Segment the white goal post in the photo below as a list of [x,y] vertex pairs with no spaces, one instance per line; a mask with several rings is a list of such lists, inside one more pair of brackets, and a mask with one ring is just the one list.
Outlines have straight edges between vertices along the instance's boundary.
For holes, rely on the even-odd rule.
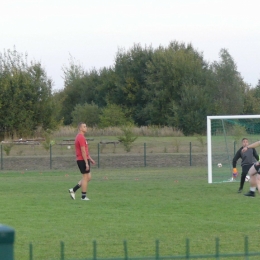
[[[260,119],[260,115],[224,115],[222,116],[207,116],[207,152],[208,170],[208,183],[212,183],[212,136],[211,121],[215,119],[223,120],[228,119]],[[231,160],[230,162],[230,166],[232,164]]]

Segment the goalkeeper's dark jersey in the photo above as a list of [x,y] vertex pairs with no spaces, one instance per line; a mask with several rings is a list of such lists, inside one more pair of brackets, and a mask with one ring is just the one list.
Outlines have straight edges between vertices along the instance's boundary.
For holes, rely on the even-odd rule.
[[233,160],[233,168],[236,168],[236,164],[238,160],[239,159],[241,158],[242,159],[241,164],[241,166],[248,165],[250,165],[259,160],[259,156],[256,151],[255,148],[248,148],[246,152],[243,153],[242,151],[243,147],[241,147],[237,152],[234,157]]

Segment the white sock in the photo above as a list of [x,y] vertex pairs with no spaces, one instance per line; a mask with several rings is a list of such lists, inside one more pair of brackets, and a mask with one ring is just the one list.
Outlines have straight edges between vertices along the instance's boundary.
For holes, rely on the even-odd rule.
[[250,187],[250,191],[255,192],[256,188],[257,187]]

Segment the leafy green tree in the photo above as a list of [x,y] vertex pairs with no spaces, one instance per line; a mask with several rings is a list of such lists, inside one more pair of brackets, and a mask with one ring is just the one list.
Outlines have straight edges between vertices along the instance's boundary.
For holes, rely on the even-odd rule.
[[171,113],[172,106],[173,102],[176,106],[180,107],[181,100],[183,97],[182,93],[185,86],[189,86],[196,85],[205,88],[206,82],[206,76],[208,72],[208,64],[203,60],[203,55],[195,50],[191,44],[187,45],[176,42],[171,42],[167,48],[161,47],[157,49],[152,57],[152,59],[147,65],[148,76],[146,81],[148,86],[148,89],[146,98],[147,102],[142,111],[142,116],[149,124],[162,125],[166,124]]
[[63,67],[64,77],[65,81],[64,82],[65,87],[62,95],[58,95],[61,99],[62,106],[60,114],[60,118],[63,118],[65,124],[67,125],[72,123],[73,119],[71,113],[76,105],[83,105],[86,103],[90,104],[93,102],[101,108],[106,106],[107,102],[111,101],[115,98],[114,84],[115,80],[114,75],[114,71],[110,68],[104,68],[99,70],[93,69],[89,71],[84,71],[84,68],[79,64],[72,58],[70,58],[68,67]]
[[259,105],[260,101],[260,93],[259,88],[260,90],[260,83],[259,86],[257,84],[256,88],[250,88],[250,86],[246,86],[243,95],[244,99],[243,110],[243,114],[252,115],[256,114],[260,114],[260,109]]
[[115,104],[108,104],[102,111],[101,115],[100,116],[100,125],[98,126],[105,128],[105,127],[116,126],[121,126],[133,121],[131,119],[127,118],[122,108],[119,106]]
[[258,98],[260,98],[260,80],[259,78],[258,83],[255,88],[255,96]]
[[213,78],[212,84],[209,90],[213,99],[212,98],[212,103],[214,106],[214,114],[223,114],[221,115],[230,114],[237,115],[243,113],[243,109],[244,97],[243,95],[245,87],[246,87],[240,74],[237,70],[237,67],[233,59],[229,53],[226,49],[221,49],[220,54],[220,62],[213,62],[211,67]]
[[53,101],[55,105],[55,110],[53,112],[55,120],[59,125],[63,124],[64,120],[64,119],[61,112],[63,108],[63,103],[65,98],[65,94],[63,90],[59,90],[54,92],[53,91],[52,98],[53,96]]
[[[187,134],[195,133],[200,134],[205,130],[205,121],[206,115],[231,114],[239,114],[257,111],[256,107],[250,103],[260,96],[259,86],[252,92],[244,82],[233,59],[226,49],[222,49],[219,54],[220,60],[210,64],[204,60],[203,54],[198,51],[190,44],[186,44],[173,41],[166,47],[159,46],[155,49],[137,44],[128,50],[119,49],[116,55],[114,67],[106,68],[85,72],[81,65],[76,65],[73,59],[64,71],[65,77],[65,90],[57,96],[62,100],[61,112],[59,118],[63,118],[65,124],[71,124],[73,120],[72,112],[76,105],[81,105],[94,103],[104,110],[100,118],[100,126],[118,125],[122,124],[121,118],[132,118],[137,125],[168,125],[181,128]],[[110,103],[121,109],[114,112],[124,114],[114,117]]]
[[122,125],[121,129],[123,133],[124,134],[117,138],[123,145],[126,152],[130,152],[134,141],[138,138],[133,132],[132,127],[134,125],[130,124],[128,124],[123,126]]
[[83,68],[80,64],[76,64],[73,58],[71,56],[69,62],[70,62],[68,67],[63,67],[64,77],[64,88],[62,98],[61,100],[62,104],[61,113],[60,117],[63,118],[63,121],[65,125],[71,124],[72,122],[72,114],[71,114],[76,104],[80,103],[80,100],[82,96],[82,91],[84,87],[82,80],[85,74]]
[[127,110],[127,115],[134,119],[135,122],[139,125],[144,125],[145,123],[144,119],[139,114],[147,102],[146,97],[147,88],[146,84],[147,70],[147,62],[151,60],[153,53],[152,47],[148,47],[142,48],[140,44],[136,44],[126,52],[124,49],[119,49],[116,56],[115,61],[115,88],[113,102],[111,102],[121,106]]
[[208,108],[210,105],[208,96],[205,91],[202,87],[195,85],[191,86],[185,86],[184,85],[179,104],[175,102],[172,104],[171,115],[172,116],[168,116],[168,124],[177,127],[182,130],[185,135],[204,134],[206,130],[206,118],[208,114]]
[[72,124],[77,126],[79,122],[85,122],[87,126],[91,127],[96,126],[99,124],[99,117],[101,112],[98,106],[93,103],[90,104],[86,103],[82,105],[78,104],[75,107],[72,113],[73,122],[74,123]]
[[9,50],[0,53],[0,95],[1,99],[0,120],[0,130],[11,136],[13,138],[15,134],[19,136],[25,136],[32,135],[35,130],[39,127],[43,129],[53,129],[56,127],[56,123],[53,114],[55,107],[52,97],[52,81],[47,77],[46,73],[39,62],[32,62],[28,63],[27,58],[27,54],[23,55],[19,53],[14,49],[13,51]]

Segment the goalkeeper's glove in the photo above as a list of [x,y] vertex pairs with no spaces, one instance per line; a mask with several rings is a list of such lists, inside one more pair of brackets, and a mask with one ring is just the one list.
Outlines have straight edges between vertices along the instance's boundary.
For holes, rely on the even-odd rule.
[[238,172],[236,168],[233,168],[233,176],[235,179],[238,175]]

